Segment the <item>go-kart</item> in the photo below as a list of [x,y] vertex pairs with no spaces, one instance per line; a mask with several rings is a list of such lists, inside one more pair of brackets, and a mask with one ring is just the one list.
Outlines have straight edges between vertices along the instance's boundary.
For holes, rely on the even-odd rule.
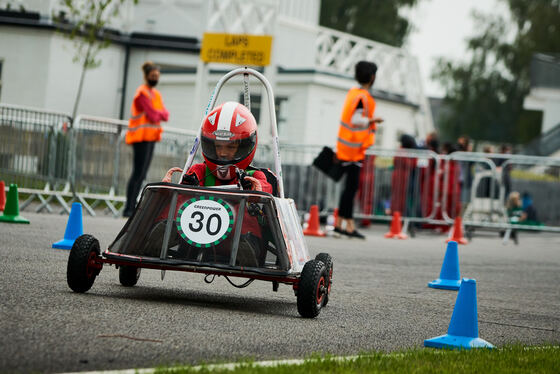
[[[207,282],[215,276],[223,276],[235,287],[245,287],[255,280],[271,281],[273,291],[277,291],[280,283],[291,285],[297,297],[297,307],[301,317],[314,318],[328,302],[332,284],[333,260],[329,254],[321,253],[311,260],[303,235],[294,201],[284,197],[274,103],[271,87],[263,75],[253,69],[241,68],[227,73],[218,83],[210,101],[206,113],[212,110],[218,94],[224,83],[232,77],[243,74],[246,89],[249,75],[256,77],[265,87],[268,95],[276,173],[272,175],[276,197],[269,193],[242,189],[238,186],[200,187],[165,182],[148,184],[144,189],[137,207],[116,238],[104,252],[100,251],[99,241],[88,233],[77,238],[69,254],[67,270],[67,283],[73,291],[82,293],[88,291],[105,264],[115,265],[119,271],[119,281],[124,286],[130,287],[137,284],[142,268],[162,270],[162,280],[166,270],[193,272],[204,274]],[[197,152],[200,136],[199,132],[183,170],[188,170]],[[229,277],[247,278],[244,283],[236,284]],[[245,92],[245,106],[249,104],[247,88]]]

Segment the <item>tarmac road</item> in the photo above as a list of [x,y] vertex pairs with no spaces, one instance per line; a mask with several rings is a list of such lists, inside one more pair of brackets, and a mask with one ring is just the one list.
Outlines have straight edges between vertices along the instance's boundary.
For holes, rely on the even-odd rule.
[[[458,292],[430,289],[426,283],[438,278],[445,251],[445,237],[421,232],[414,239],[396,240],[382,238],[386,226],[376,226],[365,231],[367,241],[340,239],[307,237],[311,254],[327,251],[334,257],[334,283],[329,304],[315,320],[299,318],[292,288],[283,284],[275,294],[269,282],[255,282],[246,289],[234,289],[222,278],[216,278],[212,285],[204,283],[202,275],[168,271],[163,282],[157,270],[143,270],[138,286],[131,288],[122,287],[118,281],[118,271],[106,265],[91,290],[85,294],[74,294],[65,283],[68,251],[51,249],[51,244],[63,237],[68,216],[22,212],[31,225],[0,224],[0,372],[63,372],[139,368],[176,363],[227,362],[241,358],[267,359],[304,358],[313,353],[353,354],[372,349],[388,351],[423,346],[423,340],[446,333]],[[475,236],[473,242],[459,249],[461,276],[477,279],[478,320],[480,337],[498,346],[518,342],[531,345],[549,342],[560,344],[560,235],[520,233],[520,245],[503,245],[496,233]],[[84,232],[94,234],[105,248],[125,223],[124,219],[84,216]]]

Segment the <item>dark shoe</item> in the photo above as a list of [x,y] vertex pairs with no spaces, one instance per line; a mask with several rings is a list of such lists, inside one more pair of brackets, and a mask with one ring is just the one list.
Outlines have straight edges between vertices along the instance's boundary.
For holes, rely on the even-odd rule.
[[366,239],[364,235],[360,233],[356,230],[352,231],[354,232],[345,232],[345,236],[346,235],[351,238],[355,238],[364,240],[365,239]]
[[128,218],[132,216],[133,212],[134,211],[126,210],[123,213],[123,217],[126,218]]
[[333,233],[334,231],[334,236],[339,237],[343,236],[341,235],[346,235],[346,231],[345,231],[339,228],[335,227],[334,226]]

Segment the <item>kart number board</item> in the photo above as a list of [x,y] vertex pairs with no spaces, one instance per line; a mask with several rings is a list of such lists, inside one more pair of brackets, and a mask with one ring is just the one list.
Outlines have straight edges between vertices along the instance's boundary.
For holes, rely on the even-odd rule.
[[211,196],[198,196],[187,201],[179,208],[176,220],[178,231],[182,238],[192,245],[199,247],[208,247],[218,244],[228,237],[232,231],[234,219],[233,212],[229,204],[222,199]]

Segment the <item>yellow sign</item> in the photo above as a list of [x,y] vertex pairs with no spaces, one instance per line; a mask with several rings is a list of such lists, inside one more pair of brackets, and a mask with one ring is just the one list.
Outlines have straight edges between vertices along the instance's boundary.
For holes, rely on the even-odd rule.
[[261,66],[265,66],[269,65],[271,52],[272,40],[272,36],[262,35],[234,34],[204,33],[200,55],[202,60],[207,63],[212,62],[242,65]]

